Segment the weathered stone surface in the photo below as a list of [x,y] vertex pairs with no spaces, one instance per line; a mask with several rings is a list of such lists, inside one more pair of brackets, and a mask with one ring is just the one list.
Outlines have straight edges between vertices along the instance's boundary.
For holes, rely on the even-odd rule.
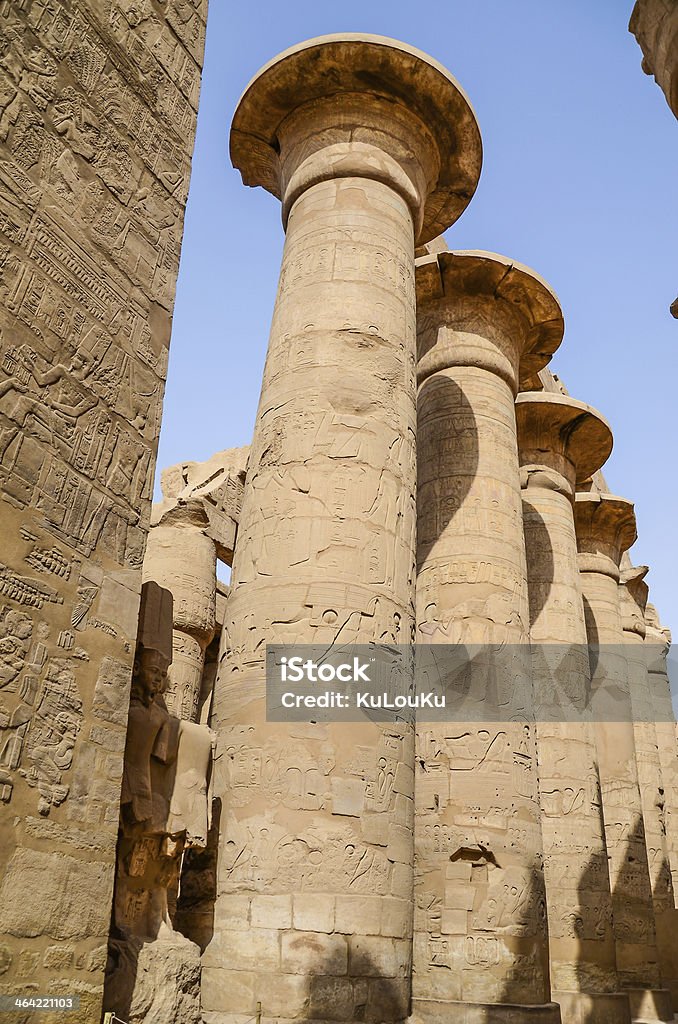
[[17,848],[13,854],[5,872],[0,890],[0,928],[11,936],[24,939],[46,935],[59,940],[103,938],[109,933],[110,909],[106,901],[92,899],[92,893],[108,892],[112,883],[112,865],[94,861],[90,862],[58,852],[49,853],[28,848]]
[[172,593],[174,605],[173,655],[168,677],[166,704],[172,714],[196,722],[210,693],[203,692],[205,653],[215,634],[217,595],[216,562],[218,558],[231,565],[241,507],[248,448],[219,452],[204,463],[188,462],[165,469],[161,475],[163,500],[152,507],[152,524],[143,565],[143,581],[154,581]]
[[[107,1006],[126,1005],[125,1020],[130,1024],[201,1024],[200,1005],[200,948],[176,932],[153,942],[134,941],[112,942],[108,953],[116,962],[116,967],[107,984],[106,995]],[[134,978],[134,988],[131,1000],[124,986],[127,978]]]
[[[449,1024],[629,1024],[629,1019],[669,1021],[678,1002],[678,758],[664,660],[668,638],[648,602],[644,574],[623,553],[635,536],[630,504],[607,494],[600,470],[612,443],[608,425],[544,367],[563,337],[563,314],[550,288],[532,271],[493,253],[451,253],[438,233],[456,220],[473,196],[480,165],[480,137],[468,100],[443,67],[411,48],[379,37],[333,36],[301,44],[270,62],[245,90],[233,122],[230,152],[246,183],[265,187],[281,199],[286,243],[253,446],[166,469],[142,572],[172,302],[198,92],[206,0],[58,5],[41,0],[0,3],[0,469],[4,513],[0,557],[0,797],[4,874],[0,879],[0,993],[75,992],[83,1003],[72,1023],[98,1021],[107,951],[106,1005],[132,1024],[329,1024]],[[288,728],[265,722],[262,697],[266,642],[410,642],[473,642],[516,649],[501,723],[426,725],[409,725],[306,723]],[[624,722],[531,724],[534,666],[540,644],[580,645],[560,668],[562,710],[613,686]],[[639,0],[631,24],[675,110],[674,0]],[[218,802],[212,804],[210,715],[215,684],[214,723],[220,731]],[[217,558],[234,565],[232,589],[216,583]],[[595,652],[606,642],[619,648],[602,665]],[[109,935],[116,832],[118,869]],[[176,930],[187,923],[200,947]]]
[[[13,959],[3,979],[18,992],[30,982],[18,972],[39,953],[30,983],[55,994],[74,990],[88,953],[80,903],[85,889],[98,893],[93,917],[109,912],[126,712],[170,328],[196,117],[207,2],[132,5],[111,0],[59,3],[19,0],[0,5],[0,486],[3,526],[0,541],[0,778],[3,810],[0,874],[15,871],[21,857],[50,856],[49,870],[30,872],[32,891],[22,909],[22,882],[1,912],[8,922],[41,899],[44,925],[78,935],[73,963],[56,972],[42,963],[43,929],[31,926],[34,938],[3,937]],[[104,975],[100,968],[86,974],[89,994],[71,1023],[97,1020],[96,991]],[[79,862],[80,880],[69,855],[69,831],[91,834],[91,863]],[[59,826],[47,848],[25,825],[37,812]],[[58,892],[66,872],[69,895]]]

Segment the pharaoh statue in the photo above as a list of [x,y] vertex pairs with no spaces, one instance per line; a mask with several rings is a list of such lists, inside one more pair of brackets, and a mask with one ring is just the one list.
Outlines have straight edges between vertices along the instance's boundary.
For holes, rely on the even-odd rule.
[[171,593],[151,581],[143,586],[138,636],[135,655],[124,760],[113,911],[104,1005],[127,1021],[199,1023],[200,948],[174,928],[173,919],[184,851],[206,846],[211,804],[210,782],[214,733],[207,727],[173,717],[167,709],[164,697],[172,655],[173,610]]

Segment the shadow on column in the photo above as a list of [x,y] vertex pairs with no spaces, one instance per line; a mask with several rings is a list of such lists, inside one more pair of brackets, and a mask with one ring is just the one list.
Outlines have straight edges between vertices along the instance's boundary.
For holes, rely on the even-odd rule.
[[523,497],[523,519],[525,532],[529,537],[529,541],[526,545],[527,573],[530,582],[529,595],[530,626],[532,627],[547,604],[553,584],[555,567],[553,550],[549,531],[539,511],[527,500]]
[[[595,997],[615,995],[618,991],[615,969],[614,937],[611,909],[604,894],[607,884],[605,880],[609,870],[607,853],[605,847],[591,855],[579,879],[577,907],[570,910],[570,933],[577,943],[573,958],[573,975],[576,981],[574,990]],[[581,1024],[612,1024],[620,1019],[605,1009],[605,1004],[598,999],[596,1006],[582,1012]],[[600,962],[600,946],[606,942],[609,959],[609,970]]]
[[[294,1006],[281,997],[280,986],[275,986],[275,994],[271,994],[264,975],[259,975],[259,989],[255,991],[255,999],[260,1002],[263,1019],[292,1016],[300,1024],[360,1024],[406,1024],[411,1011],[410,986],[409,976],[400,978],[379,978],[379,968],[369,956],[361,952],[349,959],[349,972],[354,966],[356,976],[331,974],[337,964],[319,958],[309,970],[307,991],[301,1006],[294,998]],[[290,982],[299,983],[299,975],[289,975]],[[296,984],[289,990],[299,992],[300,986]],[[306,940],[300,935],[300,944]],[[209,1013],[205,1019],[209,1024]]]
[[[514,953],[515,963],[507,973],[499,999],[500,1007],[486,1006],[483,1019],[484,1024],[507,1024],[511,1022],[542,1024],[555,1024],[559,1017],[556,1007],[550,1003],[550,985],[548,951],[548,928],[543,876],[533,867],[524,894],[515,910],[510,932],[503,937],[506,944]],[[542,987],[541,1001],[535,1004],[535,996]],[[541,942],[535,949],[534,935],[541,936]]]
[[418,470],[419,481],[417,502],[418,514],[418,564],[425,562],[446,528],[457,518],[459,531],[471,534],[481,534],[484,528],[480,518],[489,511],[479,506],[462,508],[476,476],[479,457],[478,432],[474,412],[462,388],[451,378],[439,373],[428,378],[419,389],[417,404],[418,415],[419,447],[426,454],[419,459]]
[[623,869],[619,871],[617,882],[612,888],[613,928],[617,949],[617,967],[621,977],[621,989],[629,993],[632,1019],[671,1021],[673,1016],[669,994],[662,986],[657,955],[657,939],[655,930],[654,909],[648,876],[644,892],[637,892],[637,861],[647,858],[643,818],[638,816],[625,840]]

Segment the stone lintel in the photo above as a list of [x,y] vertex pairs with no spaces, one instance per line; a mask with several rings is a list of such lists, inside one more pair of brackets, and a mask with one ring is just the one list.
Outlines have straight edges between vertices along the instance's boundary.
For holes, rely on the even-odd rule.
[[578,547],[580,555],[580,568],[584,571],[600,571],[619,578],[619,567],[622,555],[637,539],[636,522],[633,502],[621,497],[593,492],[578,492],[575,496],[574,512]]
[[609,424],[597,411],[585,403],[560,394],[533,391],[520,393],[516,400],[516,412],[520,465],[542,465],[563,474],[563,460],[572,465],[577,486],[590,477],[607,461],[612,449],[613,437]]
[[[361,142],[384,142],[379,133],[367,128],[369,107],[384,108],[384,100],[395,114],[413,114],[437,151],[436,168],[429,168],[432,174],[416,244],[422,245],[436,237],[457,220],[473,197],[479,177],[482,159],[482,144],[475,114],[462,88],[444,67],[421,51],[393,39],[367,34],[342,34],[317,37],[292,47],[268,62],[254,77],[239,100],[232,124],[230,148],[232,163],[241,172],[245,185],[260,186],[284,200],[285,183],[282,179],[281,136],[283,122],[301,108],[331,97],[336,120],[329,135],[320,124],[315,127],[312,145],[306,149],[343,146],[341,151],[325,158],[325,174],[317,179],[356,176],[356,161]],[[364,116],[354,124],[341,117],[341,98],[360,97]],[[380,179],[384,171],[379,161],[361,161],[360,175]],[[408,163],[412,158],[399,152]]]
[[[532,269],[496,253],[470,250],[430,254],[416,259],[416,280],[418,309],[449,298],[451,326],[460,331],[464,330],[465,308],[459,299],[488,300],[488,314],[496,323],[498,314],[502,313],[514,320],[518,317],[524,331],[520,354],[520,379],[530,379],[547,364],[563,339],[564,319],[558,298],[548,284]],[[441,368],[427,369],[426,362],[434,357],[432,352],[420,353],[420,370],[426,375]],[[463,348],[459,348],[460,365],[465,365]],[[469,332],[476,327],[469,323]]]

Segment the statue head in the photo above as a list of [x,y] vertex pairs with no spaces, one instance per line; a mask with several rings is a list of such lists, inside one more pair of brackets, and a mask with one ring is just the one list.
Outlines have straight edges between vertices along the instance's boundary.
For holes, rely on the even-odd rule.
[[146,706],[150,706],[157,696],[161,695],[167,690],[167,674],[170,661],[163,652],[138,644],[134,660],[131,697],[138,700]]

